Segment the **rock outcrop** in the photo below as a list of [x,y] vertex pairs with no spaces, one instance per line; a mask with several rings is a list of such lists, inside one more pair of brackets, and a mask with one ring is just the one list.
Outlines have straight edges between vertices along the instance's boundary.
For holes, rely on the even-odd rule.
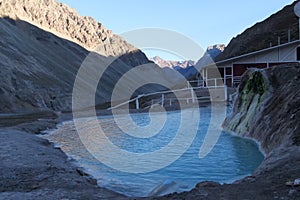
[[289,187],[285,183],[298,178],[300,171],[299,165],[300,157],[300,94],[299,90],[300,84],[300,65],[291,64],[289,65],[281,65],[276,67],[263,70],[249,70],[243,77],[239,89],[239,93],[237,97],[231,115],[224,121],[224,128],[240,136],[253,139],[257,141],[266,155],[266,158],[257,170],[252,176],[253,180],[244,179],[238,182],[240,186],[246,183],[253,182],[251,189],[255,188],[262,193],[264,189],[259,189],[260,184],[274,193],[267,198],[275,198],[279,196],[283,199],[296,199],[300,197],[300,191]]
[[294,13],[294,5],[298,2],[298,0],[291,4],[287,6],[278,12],[272,15],[268,18],[263,21],[258,23],[251,27],[247,29],[242,33],[232,39],[226,48],[223,53],[216,57],[216,61],[224,60],[225,59],[255,51],[270,47],[278,45],[278,37],[280,37],[280,43],[282,44],[288,42],[288,32],[290,29],[290,41],[298,40],[299,38],[298,24],[299,24],[297,16]]
[[289,147],[294,145],[299,146],[300,144],[300,124],[298,123],[300,119],[300,94],[299,90],[300,80],[300,65],[282,65],[274,68],[263,70],[249,70],[243,77],[239,89],[239,94],[235,102],[232,114],[225,120],[224,127],[228,130],[234,132],[241,136],[252,138],[261,143],[261,146],[267,155],[277,148]]

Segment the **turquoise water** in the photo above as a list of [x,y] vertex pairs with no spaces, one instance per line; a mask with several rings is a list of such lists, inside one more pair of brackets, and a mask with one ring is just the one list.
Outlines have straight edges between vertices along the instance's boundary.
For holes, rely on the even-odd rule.
[[[214,119],[210,119],[211,114],[209,108],[200,108],[201,117],[197,134],[191,145],[185,153],[177,160],[165,168],[149,173],[136,174],[121,172],[111,168],[101,163],[88,153],[82,144],[76,132],[75,125],[71,122],[66,122],[59,126],[58,129],[44,136],[51,141],[59,145],[65,153],[73,159],[90,174],[94,176],[98,181],[99,185],[128,196],[140,197],[149,195],[153,189],[163,187],[159,190],[151,194],[160,195],[175,192],[179,192],[191,190],[199,182],[208,180],[223,183],[229,183],[251,174],[260,164],[264,158],[262,154],[259,150],[257,144],[252,141],[233,136],[225,132],[222,133],[217,143],[209,154],[201,160],[199,157],[199,150],[208,129],[209,123],[213,123]],[[125,150],[138,153],[152,152],[161,148],[169,143],[175,135],[178,128],[181,113],[186,111],[179,112],[170,112],[164,127],[158,135],[145,139],[138,139],[123,133],[117,126],[112,117],[104,117],[99,119],[99,122],[112,143]],[[131,116],[137,125],[144,126],[150,123],[149,114],[135,114]],[[89,118],[82,121],[87,131],[93,131],[94,127],[91,127],[88,122]],[[107,157],[111,153],[107,151]]]

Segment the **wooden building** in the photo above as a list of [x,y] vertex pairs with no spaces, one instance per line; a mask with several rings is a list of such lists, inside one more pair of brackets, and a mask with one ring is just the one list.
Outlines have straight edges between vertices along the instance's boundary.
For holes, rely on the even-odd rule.
[[[257,51],[234,57],[211,64],[200,68],[200,74],[201,80],[203,85],[208,86],[216,86],[224,84],[229,87],[233,87],[239,84],[240,78],[245,71],[249,68],[259,68],[259,69],[272,67],[280,64],[289,63],[298,63],[300,60],[300,40],[296,40],[291,42],[271,47]],[[217,68],[219,73],[215,72]]]

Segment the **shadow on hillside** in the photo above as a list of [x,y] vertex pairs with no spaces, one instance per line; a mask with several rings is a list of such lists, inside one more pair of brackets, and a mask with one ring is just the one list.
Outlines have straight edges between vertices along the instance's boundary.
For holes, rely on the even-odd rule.
[[[1,67],[0,80],[1,87],[0,96],[0,112],[6,112],[29,111],[42,109],[45,110],[70,111],[72,106],[72,94],[74,82],[78,71],[87,56],[92,55],[93,59],[93,64],[96,65],[95,70],[99,69],[109,63],[110,63],[100,80],[96,96],[96,104],[105,108],[110,106],[111,92],[113,87],[123,75],[135,66],[149,62],[144,54],[139,50],[133,51],[116,58],[112,57],[108,57],[92,52],[73,42],[53,34],[27,22],[22,20],[15,20],[8,17],[0,18],[0,63]],[[155,86],[137,92],[136,94],[149,91],[156,91],[163,88]],[[91,71],[86,78],[87,83],[98,71]],[[152,63],[149,67],[158,67]]]

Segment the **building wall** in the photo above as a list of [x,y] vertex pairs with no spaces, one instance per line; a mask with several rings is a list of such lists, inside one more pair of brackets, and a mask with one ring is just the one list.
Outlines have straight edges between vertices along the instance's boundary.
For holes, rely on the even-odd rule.
[[[256,68],[261,69],[271,67],[282,64],[291,63],[297,63],[297,48],[299,48],[299,60],[300,58],[300,49],[299,42],[291,43],[287,45],[284,45],[268,49],[261,51],[255,52],[252,54],[236,57],[229,60],[217,63],[218,67],[217,73],[209,67],[204,69],[208,70],[207,78],[212,79],[218,77],[222,77],[224,82],[225,71],[227,77],[226,81],[227,86],[232,86],[238,77],[243,75],[247,69],[252,68]],[[231,71],[233,67],[233,72]],[[232,78],[232,74],[234,78]]]
[[267,68],[267,63],[254,63],[252,64],[233,64],[234,77],[235,76],[239,76],[243,75],[245,71],[247,71],[248,68],[256,68],[260,69]]

